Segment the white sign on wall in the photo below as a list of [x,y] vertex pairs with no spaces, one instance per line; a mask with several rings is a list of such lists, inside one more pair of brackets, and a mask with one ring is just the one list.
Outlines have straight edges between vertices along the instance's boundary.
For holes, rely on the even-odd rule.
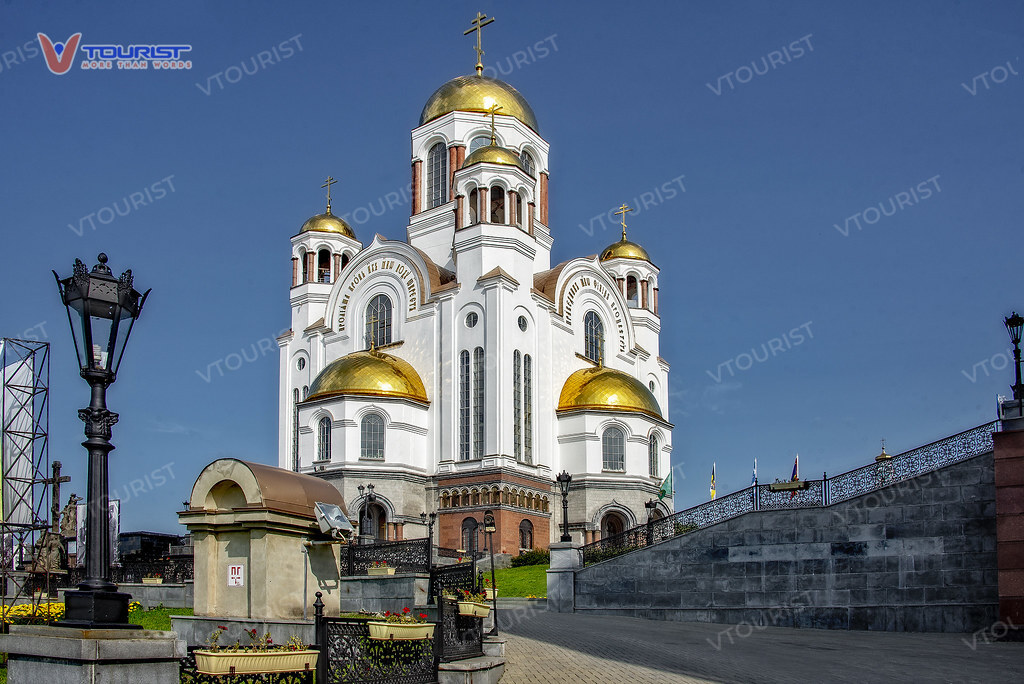
[[229,565],[228,569],[227,586],[244,586],[244,565]]

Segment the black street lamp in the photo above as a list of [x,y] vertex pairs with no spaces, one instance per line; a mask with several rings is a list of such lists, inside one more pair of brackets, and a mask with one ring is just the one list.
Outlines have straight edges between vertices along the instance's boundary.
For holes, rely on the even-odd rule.
[[429,555],[429,563],[432,568],[433,564],[433,531],[437,516],[437,512],[431,512],[429,515],[423,511],[420,515],[422,523],[428,527],[428,533],[427,537],[429,541],[428,551]]
[[495,518],[491,510],[486,510],[484,517],[484,531],[486,535],[490,556],[492,597],[492,618],[493,622],[491,630],[486,634],[490,636],[495,636],[498,634],[497,623],[497,609],[496,602],[497,592],[493,543],[493,535],[496,530]]
[[87,439],[83,444],[89,453],[86,522],[85,578],[76,591],[67,592],[64,626],[98,628],[136,628],[128,622],[129,594],[117,592],[117,586],[111,580],[108,499],[108,455],[115,448],[110,443],[111,429],[119,417],[106,408],[106,388],[114,382],[132,329],[150,291],[141,294],[134,289],[131,269],[116,278],[107,266],[107,256],[101,253],[91,273],[81,261],[76,259],[72,276],[63,280],[54,272],[62,300],[66,307],[81,374],[91,387],[90,407],[79,410],[79,418],[84,421]]
[[360,519],[360,525],[359,536],[363,545],[372,543],[375,534],[369,530],[371,516],[370,515],[370,506],[377,500],[377,496],[374,492],[374,485],[371,483],[365,486],[359,485],[357,488],[362,498],[365,490],[367,492],[365,496],[365,501]]
[[1020,402],[1024,397],[1024,384],[1022,384],[1021,369],[1021,354],[1020,345],[1024,328],[1024,318],[1014,311],[1011,316],[1004,319],[1004,323],[1009,334],[1014,348],[1015,374],[1015,383],[1012,387],[1015,402]]
[[568,509],[567,498],[572,477],[565,469],[555,477],[562,495],[563,519],[563,531],[560,540],[562,542],[571,542],[572,539],[568,527]]

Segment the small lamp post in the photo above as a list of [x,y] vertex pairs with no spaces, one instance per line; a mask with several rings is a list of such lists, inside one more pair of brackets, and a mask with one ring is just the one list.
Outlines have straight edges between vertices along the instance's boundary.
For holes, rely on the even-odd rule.
[[377,500],[377,496],[374,492],[374,485],[371,483],[365,486],[361,485],[357,487],[361,498],[366,491],[362,513],[360,520],[360,532],[359,536],[363,545],[372,543],[375,534],[369,530],[370,522],[370,506]]
[[565,469],[555,477],[558,484],[562,498],[563,516],[563,531],[560,540],[562,542],[571,542],[572,540],[568,527],[568,509],[567,498],[572,477]]
[[437,516],[437,512],[432,512],[428,515],[425,511],[420,514],[422,523],[428,527],[428,533],[427,537],[429,541],[429,565],[433,567],[433,531]]
[[496,599],[497,593],[494,556],[493,541],[493,534],[496,530],[495,519],[492,510],[486,510],[484,517],[484,531],[486,535],[490,556],[491,576],[492,598],[492,614],[493,624],[491,629],[486,635],[495,636],[498,634],[497,623],[497,614]]
[[61,624],[71,627],[96,628],[135,628],[128,621],[129,594],[119,592],[110,578],[110,539],[108,525],[108,455],[115,448],[110,443],[111,429],[119,417],[106,408],[106,388],[114,382],[135,321],[140,314],[150,291],[141,294],[134,289],[131,269],[116,278],[107,266],[107,256],[102,252],[90,273],[84,263],[76,259],[72,276],[63,280],[54,272],[61,298],[66,308],[82,377],[91,387],[90,407],[79,410],[79,418],[85,422],[86,441],[82,443],[89,453],[87,488],[85,578],[76,591],[67,591],[65,617]]
[[1024,318],[1014,311],[1011,316],[1004,319],[1004,324],[1010,336],[1014,350],[1015,372],[1015,383],[1012,387],[1014,399],[1017,402],[1024,400],[1024,384],[1022,384],[1021,367],[1021,354],[1020,345],[1024,328]]
[[647,538],[647,544],[651,546],[654,542],[654,519],[653,515],[658,503],[653,499],[649,499],[644,505],[647,510],[647,520],[646,524]]

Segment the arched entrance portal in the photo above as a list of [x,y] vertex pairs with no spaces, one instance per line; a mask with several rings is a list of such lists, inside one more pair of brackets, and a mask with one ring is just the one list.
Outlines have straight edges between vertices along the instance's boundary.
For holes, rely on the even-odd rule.
[[[385,509],[380,504],[372,503],[364,509],[361,520],[366,520],[366,532],[373,535],[374,540],[379,541],[383,541],[387,539],[387,514]],[[361,529],[360,534],[364,533]]]
[[622,533],[626,528],[626,524],[624,519],[621,514],[614,512],[609,512],[601,519],[601,538],[604,539]]
[[473,518],[465,518],[462,523],[461,530],[461,548],[468,553],[474,553],[478,548],[477,542],[479,522]]

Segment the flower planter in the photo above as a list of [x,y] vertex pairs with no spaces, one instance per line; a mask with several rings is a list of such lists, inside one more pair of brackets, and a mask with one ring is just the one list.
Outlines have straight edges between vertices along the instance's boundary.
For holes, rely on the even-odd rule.
[[490,607],[486,604],[478,602],[464,601],[459,601],[458,604],[459,610],[459,614],[463,616],[478,617],[485,618],[489,615]]
[[315,669],[319,652],[315,650],[251,652],[238,652],[194,650],[197,671],[203,674],[214,675],[273,673],[311,670]]
[[393,567],[369,567],[367,573],[371,576],[379,576],[394,575],[396,569]]
[[162,584],[163,582],[162,578],[156,577],[142,577],[142,584]]
[[371,639],[378,640],[423,640],[433,638],[435,624],[431,623],[393,623],[369,621],[368,625]]
[[489,588],[485,588],[485,595],[487,600],[494,600],[497,595],[497,590],[493,588],[487,587]]

